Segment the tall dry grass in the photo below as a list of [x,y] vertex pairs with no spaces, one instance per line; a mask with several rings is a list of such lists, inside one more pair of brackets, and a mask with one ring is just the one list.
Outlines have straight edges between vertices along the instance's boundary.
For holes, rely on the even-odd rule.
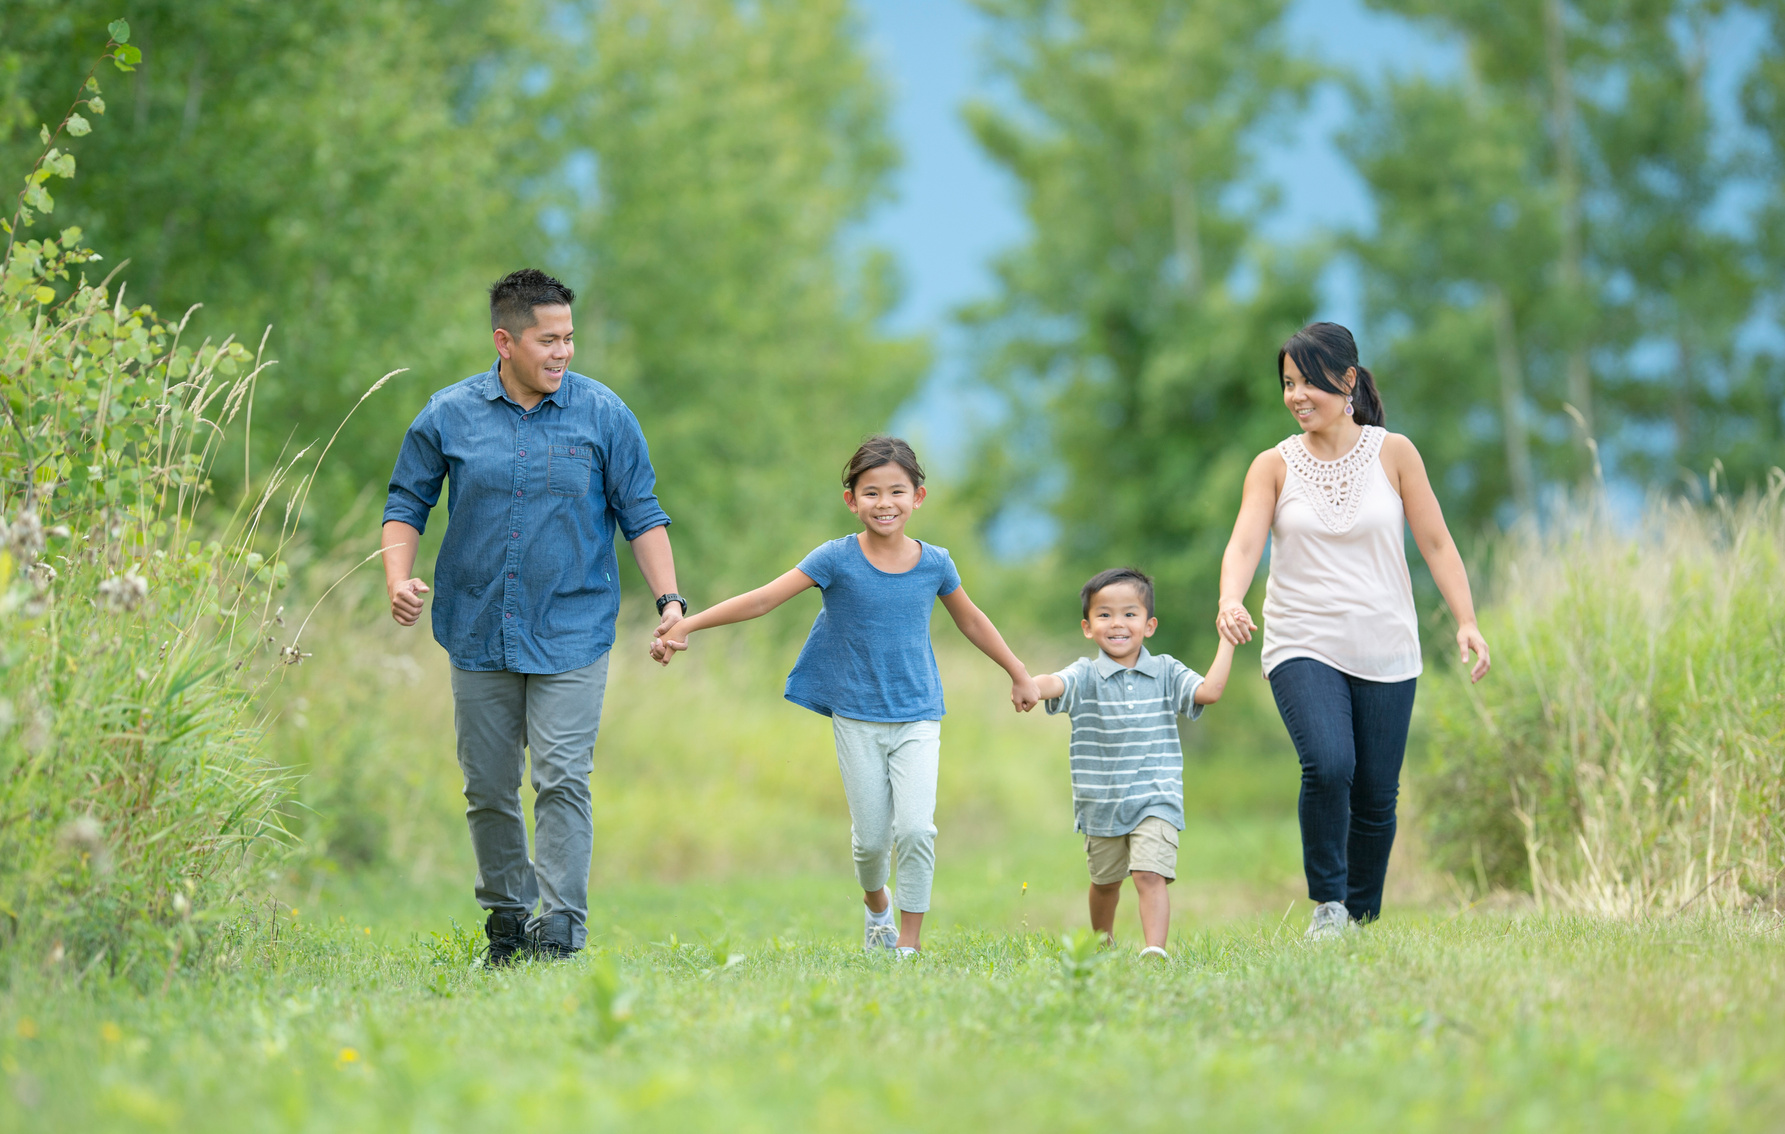
[[1587,503],[1542,531],[1521,530],[1502,544],[1482,627],[1496,649],[1494,674],[1474,688],[1453,672],[1431,699],[1431,758],[1419,785],[1433,849],[1460,880],[1476,889],[1525,888],[1542,907],[1623,916],[1778,902],[1785,863],[1785,472],[1774,470],[1767,490],[1702,506],[1656,499],[1633,530],[1613,523],[1603,502]]

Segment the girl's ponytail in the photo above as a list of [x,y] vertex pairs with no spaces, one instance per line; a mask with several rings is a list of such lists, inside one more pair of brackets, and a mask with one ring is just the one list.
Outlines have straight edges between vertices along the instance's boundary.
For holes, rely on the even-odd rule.
[[1279,350],[1277,361],[1278,376],[1281,381],[1285,357],[1293,358],[1300,372],[1308,383],[1324,391],[1342,396],[1348,394],[1342,384],[1345,371],[1356,368],[1356,380],[1350,392],[1353,418],[1360,425],[1385,426],[1385,416],[1382,402],[1372,375],[1368,369],[1359,364],[1355,340],[1347,328],[1332,322],[1316,322],[1306,326],[1292,336]]

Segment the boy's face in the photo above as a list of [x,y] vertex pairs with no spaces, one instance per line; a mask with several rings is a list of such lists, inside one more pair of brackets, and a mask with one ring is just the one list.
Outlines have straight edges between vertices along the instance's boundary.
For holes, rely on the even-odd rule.
[[844,501],[871,534],[890,537],[902,536],[911,513],[922,504],[926,494],[923,486],[914,486],[910,474],[897,463],[890,463],[863,472],[857,479],[853,490],[844,490]]
[[1138,656],[1144,640],[1154,634],[1158,624],[1157,619],[1148,615],[1142,594],[1132,583],[1121,582],[1107,586],[1091,595],[1088,616],[1081,622],[1085,636],[1096,642],[1102,651],[1114,660],[1126,663]]

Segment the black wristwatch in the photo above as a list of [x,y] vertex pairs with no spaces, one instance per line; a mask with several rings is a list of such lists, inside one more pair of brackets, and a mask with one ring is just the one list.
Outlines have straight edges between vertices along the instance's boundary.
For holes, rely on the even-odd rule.
[[673,592],[659,596],[656,600],[656,608],[660,618],[666,606],[673,601],[681,604],[684,617],[688,614],[689,606],[688,601],[682,596]]

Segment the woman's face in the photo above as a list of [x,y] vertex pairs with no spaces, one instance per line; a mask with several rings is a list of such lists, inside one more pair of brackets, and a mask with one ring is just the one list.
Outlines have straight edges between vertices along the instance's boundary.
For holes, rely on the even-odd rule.
[[[1292,356],[1286,354],[1283,359],[1281,379],[1284,403],[1305,432],[1318,432],[1344,417],[1345,397],[1316,387],[1307,382]],[[1348,369],[1340,383],[1348,388],[1355,382],[1355,369]]]

